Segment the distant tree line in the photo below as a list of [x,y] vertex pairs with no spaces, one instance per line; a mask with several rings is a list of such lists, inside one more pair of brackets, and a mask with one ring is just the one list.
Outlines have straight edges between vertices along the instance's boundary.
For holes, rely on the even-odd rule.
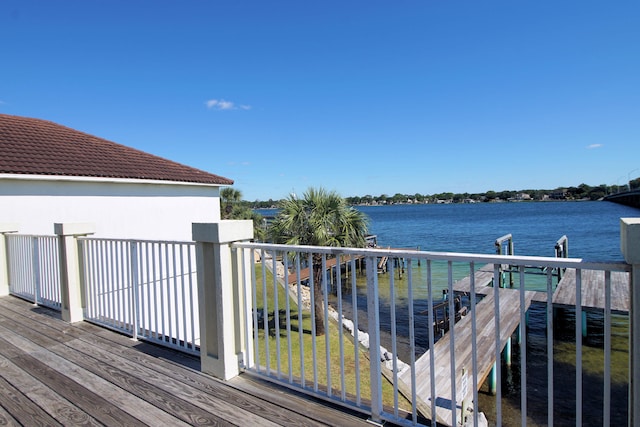
[[[591,186],[583,183],[577,186],[561,187],[554,189],[532,189],[495,191],[491,190],[483,193],[457,193],[447,192],[423,195],[419,193],[411,194],[397,193],[393,195],[382,194],[377,196],[369,195],[345,197],[345,201],[350,205],[372,205],[442,203],[461,203],[484,202],[509,201],[575,200],[599,200],[607,195],[629,190],[640,188],[640,177],[624,185],[609,185],[603,184],[596,186]],[[266,201],[257,200],[252,202],[242,201],[243,206],[252,209],[265,209],[278,207],[281,201],[270,199]]]
[[457,193],[447,192],[425,195],[419,193],[413,194],[407,194],[397,193],[391,196],[384,194],[377,196],[367,195],[363,196],[347,197],[346,199],[349,204],[358,205],[382,204],[431,203],[467,203],[474,202],[517,201],[568,200],[598,200],[609,194],[619,192],[628,186],[612,186],[602,185],[593,187],[583,183],[576,187],[559,188],[551,190],[528,189],[515,191],[511,190],[495,191],[491,190],[483,193]]

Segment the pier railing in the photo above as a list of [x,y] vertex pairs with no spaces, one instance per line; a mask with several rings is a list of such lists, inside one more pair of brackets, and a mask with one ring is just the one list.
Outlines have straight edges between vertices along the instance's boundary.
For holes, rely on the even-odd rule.
[[[9,292],[41,304],[51,299],[70,321],[87,320],[187,352],[200,354],[203,370],[226,380],[242,371],[366,414],[375,422],[390,421],[405,425],[429,425],[431,420],[450,425],[462,424],[483,425],[485,417],[500,426],[504,419],[517,424],[571,424],[633,425],[640,410],[640,390],[637,382],[640,348],[637,305],[640,256],[637,221],[623,222],[620,242],[626,262],[591,262],[578,259],[380,249],[331,248],[250,243],[252,222],[230,221],[217,224],[194,224],[194,243],[145,241],[87,238],[83,227],[60,227],[59,236],[43,238],[0,233],[0,295]],[[435,306],[444,308],[449,320],[446,334],[435,328]],[[505,264],[515,273],[514,285],[498,286]],[[318,336],[316,318],[323,322],[327,333]],[[378,273],[378,262],[387,258],[386,274]],[[544,275],[527,275],[530,267],[537,267]],[[567,270],[560,285],[554,271]],[[460,298],[466,310],[460,310],[453,295]]]

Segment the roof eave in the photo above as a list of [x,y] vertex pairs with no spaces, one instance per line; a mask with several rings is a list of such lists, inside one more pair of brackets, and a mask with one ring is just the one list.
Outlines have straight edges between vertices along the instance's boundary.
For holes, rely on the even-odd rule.
[[77,176],[55,175],[20,174],[0,173],[0,180],[5,179],[27,181],[44,181],[67,182],[98,183],[133,184],[165,185],[207,187],[218,187],[231,186],[233,182],[229,184],[219,183],[208,183],[181,181],[162,180],[152,179],[123,178],[101,177]]

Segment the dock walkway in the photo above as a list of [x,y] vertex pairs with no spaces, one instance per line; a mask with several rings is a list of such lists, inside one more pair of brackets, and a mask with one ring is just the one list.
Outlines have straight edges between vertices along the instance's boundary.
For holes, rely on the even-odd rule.
[[[481,294],[486,294],[489,285],[492,283],[494,275],[494,269],[493,264],[487,264],[476,271],[473,276],[475,281],[474,286],[475,292]],[[452,284],[454,292],[469,292],[470,288],[471,276],[468,276]]]
[[[467,387],[467,395],[462,397],[462,369],[472,370],[472,316],[468,314],[454,326],[454,350],[457,398],[452,400],[451,372],[450,331],[435,344],[433,351],[427,351],[415,363],[417,407],[422,414],[431,419],[431,386],[430,363],[431,354],[435,354],[436,421],[445,425],[452,425],[452,405],[456,408],[458,422],[461,418],[459,404],[464,399],[472,400],[473,392],[472,387]],[[476,306],[476,344],[478,389],[489,374],[495,362],[496,332],[496,323],[494,315],[495,299],[494,293],[490,292]],[[499,289],[499,306],[500,348],[504,347],[509,337],[514,333],[520,321],[520,292],[512,289]],[[411,395],[412,383],[410,369],[398,376],[402,392]],[[530,306],[534,292],[525,292],[525,310]]]
[[[288,283],[290,284],[297,283],[299,279],[302,282],[309,280],[311,272],[311,268],[307,267],[300,270],[300,278],[298,279],[297,271],[288,275]],[[329,271],[337,266],[337,258],[331,258],[326,260],[326,270]],[[344,265],[348,263],[352,260],[351,255],[346,257],[341,257],[340,266]],[[354,256],[355,260],[359,260],[363,258],[362,256]]]

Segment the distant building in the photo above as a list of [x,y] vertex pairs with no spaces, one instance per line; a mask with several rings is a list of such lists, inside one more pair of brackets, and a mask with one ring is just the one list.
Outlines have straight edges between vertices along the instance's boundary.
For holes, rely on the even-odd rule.
[[566,189],[561,189],[553,191],[550,195],[549,194],[550,199],[558,200],[562,200],[566,199],[567,193]]
[[84,222],[95,224],[96,236],[146,239],[191,240],[191,223],[196,222],[214,222],[220,220],[219,187],[233,185],[232,180],[162,158],[45,120],[0,114],[0,219],[0,223],[17,223],[19,233],[53,235],[55,223]]

